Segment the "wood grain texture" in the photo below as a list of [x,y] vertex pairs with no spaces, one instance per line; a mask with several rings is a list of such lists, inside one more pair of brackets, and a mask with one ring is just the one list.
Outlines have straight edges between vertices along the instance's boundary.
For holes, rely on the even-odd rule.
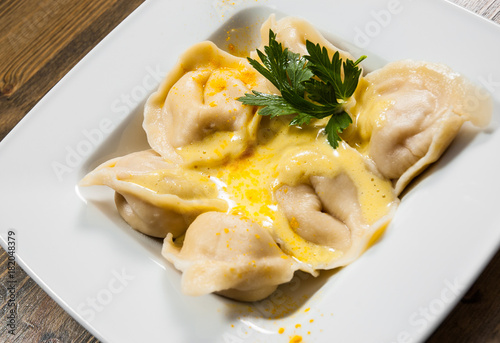
[[[95,1],[45,0],[50,4],[44,6],[33,0],[11,0],[0,3],[0,33],[0,107],[1,111],[0,122],[0,140],[4,138],[7,134],[42,97],[84,56],[144,0],[103,0]],[[30,11],[25,9],[30,9],[35,14],[29,15]],[[56,17],[52,12],[59,13]],[[76,8],[75,3],[79,4]]]
[[[0,3],[0,141],[41,98],[85,55],[144,0],[83,0],[79,1],[61,0],[7,0]],[[15,273],[18,317],[16,335],[8,335],[6,326],[8,311],[8,276],[7,267],[8,255],[0,247],[0,342],[40,342],[44,343],[77,342],[98,342],[98,340],[85,330],[60,307],[18,266]],[[500,342],[500,251],[493,259],[468,292],[429,339],[428,343],[453,342]],[[500,0],[451,0],[453,2],[500,24]]]
[[451,2],[455,3],[467,9],[495,22],[500,23],[500,4],[498,0],[451,0]]
[[[115,27],[143,2],[143,0],[84,0],[80,1],[60,0],[35,1],[31,0],[0,1],[0,141],[53,86],[82,58]],[[8,334],[6,325],[8,313],[7,299],[8,289],[6,266],[7,254],[0,247],[0,342],[38,342],[42,343],[91,342],[99,341],[73,319],[42,290],[21,268],[17,268],[15,278],[17,286],[17,329],[14,336]]]
[[16,3],[7,8],[7,12],[0,13],[7,18],[0,29],[7,34],[0,39],[0,56],[8,56],[8,63],[0,64],[0,74],[4,76],[0,81],[0,94],[9,96],[25,83],[57,54],[60,49],[65,46],[88,25],[89,20],[113,6],[116,1],[96,0],[91,2],[63,0],[56,1],[46,0],[33,3],[20,1],[9,1],[5,3]]
[[16,301],[18,317],[16,324],[16,334],[13,336],[8,333],[6,324],[10,308],[6,299],[8,299],[7,268],[7,255],[3,248],[0,255],[0,269],[2,272],[0,275],[0,298],[2,302],[0,309],[2,325],[0,329],[0,342],[32,342],[49,343],[70,342],[89,343],[99,341],[95,338],[84,329],[45,293],[22,269],[17,266],[15,274]]

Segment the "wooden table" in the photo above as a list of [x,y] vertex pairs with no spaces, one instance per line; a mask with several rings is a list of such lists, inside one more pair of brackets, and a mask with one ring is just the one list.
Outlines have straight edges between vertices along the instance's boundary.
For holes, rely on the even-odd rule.
[[[82,0],[78,1],[52,0],[3,0],[0,4],[0,141],[39,100],[84,56],[144,0]],[[16,270],[18,311],[17,331],[14,338],[6,332],[7,313],[6,309],[7,285],[7,254],[0,247],[0,298],[1,302],[0,341],[57,343],[55,342],[97,342],[97,340],[74,320],[60,307],[20,268]],[[500,251],[493,259],[472,287],[431,337],[428,342],[500,342]],[[452,0],[458,4],[500,24],[500,0]]]

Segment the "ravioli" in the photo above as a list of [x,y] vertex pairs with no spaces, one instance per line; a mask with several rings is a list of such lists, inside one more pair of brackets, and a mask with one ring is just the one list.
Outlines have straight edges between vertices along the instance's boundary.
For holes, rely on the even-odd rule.
[[[330,269],[346,265],[358,257],[370,244],[373,237],[387,225],[399,203],[390,182],[380,176],[376,169],[357,152],[346,144],[342,144],[334,151],[329,145],[316,143],[308,146],[301,146],[291,150],[281,158],[278,177],[283,185],[276,190],[276,198],[292,229],[301,239],[294,238],[288,233],[282,234],[286,238],[283,247],[289,250],[291,254],[319,269]],[[311,247],[328,247],[331,253],[328,258],[318,259],[318,254]],[[300,255],[294,252],[300,248],[305,252]]]
[[[145,106],[143,126],[152,149],[112,159],[88,174],[81,182],[82,186],[105,185],[115,190],[117,210],[131,227],[148,235],[164,238],[162,255],[182,273],[182,291],[188,295],[197,296],[213,293],[241,301],[257,301],[269,296],[279,285],[290,281],[298,269],[316,276],[319,271],[337,268],[353,262],[378,239],[392,219],[400,202],[399,195],[413,178],[442,155],[466,121],[485,126],[489,120],[489,104],[476,99],[481,105],[471,112],[466,103],[476,93],[473,85],[444,65],[406,60],[390,63],[381,69],[360,77],[357,89],[344,107],[353,122],[342,134],[343,141],[334,150],[325,136],[327,121],[323,119],[311,120],[308,125],[290,126],[290,116],[266,117],[259,115],[260,106],[245,105],[237,99],[254,90],[272,96],[279,96],[280,92],[245,59],[228,54],[209,42],[202,42],[187,50],[156,92],[151,95]],[[302,55],[307,54],[306,40],[320,44],[330,56],[338,52],[342,60],[352,59],[350,54],[335,47],[306,21],[291,17],[277,20],[272,15],[262,26],[262,49],[268,42],[269,28],[275,32],[277,41],[290,51]]]
[[236,157],[242,154],[254,141],[260,117],[256,113],[256,108],[252,106],[245,106],[236,99],[253,89],[267,91],[266,80],[252,68],[246,59],[231,55],[221,50],[211,42],[203,42],[195,45],[186,51],[155,93],[150,96],[145,106],[143,126],[146,132],[148,141],[152,148],[164,158],[176,163],[209,163]]
[[163,238],[169,233],[176,237],[184,234],[189,224],[200,214],[207,211],[223,211],[227,209],[226,202],[218,198],[217,186],[207,178],[188,170],[183,170],[176,165],[166,161],[162,157],[152,150],[148,150],[130,154],[123,157],[116,158],[102,164],[82,179],[80,186],[105,185],[116,191],[115,201],[119,213],[130,226],[143,233],[155,237]]
[[[338,51],[342,60],[349,59],[353,59],[352,55],[348,52],[340,49],[327,40],[315,27],[308,22],[302,19],[294,17],[286,17],[276,21],[275,15],[271,15],[263,24],[261,28],[261,43],[259,48],[262,52],[264,48],[269,42],[269,29],[276,33],[277,40],[283,44],[283,47],[301,55],[307,55],[306,42],[308,40],[327,49],[331,55]],[[256,55],[255,53],[251,53],[252,57]]]
[[374,161],[378,169],[385,177],[394,181],[396,193],[400,194],[411,180],[427,166],[437,160],[455,137],[463,124],[467,121],[471,121],[480,127],[489,122],[490,106],[487,101],[479,101],[475,111],[470,110],[467,103],[475,92],[475,87],[462,77],[444,65],[419,61],[405,60],[391,63],[382,68],[371,73],[364,77],[355,94],[350,111],[355,123],[345,132],[344,137],[349,143]]
[[214,292],[235,299],[245,301],[253,301],[262,299],[274,292],[279,284],[285,283],[291,280],[295,271],[300,268],[300,264],[282,251],[275,242],[269,232],[251,220],[240,216],[217,212],[207,212],[197,217],[187,231],[181,247],[176,246],[170,233],[166,238],[162,253],[166,259],[173,263],[177,269],[183,271],[182,282],[182,289],[186,294],[197,296]]

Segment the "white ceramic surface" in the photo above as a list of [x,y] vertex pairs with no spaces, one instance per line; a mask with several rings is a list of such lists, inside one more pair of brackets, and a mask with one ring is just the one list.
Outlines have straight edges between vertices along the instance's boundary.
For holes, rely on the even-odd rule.
[[[97,337],[106,342],[288,342],[293,335],[301,335],[306,342],[413,342],[423,340],[453,307],[497,249],[500,241],[500,216],[497,195],[500,191],[500,134],[498,130],[500,115],[500,27],[445,1],[378,0],[372,1],[268,0],[147,1],[122,23],[53,88],[0,144],[0,241],[5,248],[8,230],[15,230],[17,238],[17,261],[58,303]],[[141,111],[145,100],[183,51],[191,45],[209,37],[224,45],[227,30],[238,26],[253,33],[258,24],[272,12],[303,17],[315,25],[342,47],[351,49],[355,55],[368,54],[368,67],[375,68],[388,61],[410,58],[444,63],[491,91],[494,101],[493,122],[485,132],[463,131],[440,162],[423,175],[404,196],[395,218],[380,241],[353,264],[335,273],[326,273],[318,279],[297,277],[268,300],[255,304],[241,305],[213,295],[196,298],[184,296],[180,291],[180,274],[160,257],[160,243],[133,231],[119,218],[114,208],[111,191],[103,188],[79,189],[76,183],[92,168],[109,158],[145,148],[145,136],[141,128]],[[242,31],[235,31],[233,42],[243,35]]]

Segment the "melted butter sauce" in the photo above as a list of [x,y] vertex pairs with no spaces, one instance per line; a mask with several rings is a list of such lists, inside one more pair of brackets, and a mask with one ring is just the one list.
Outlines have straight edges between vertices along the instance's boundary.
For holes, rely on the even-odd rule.
[[[211,62],[209,67],[199,68],[192,74],[196,75],[205,73],[211,74],[205,78],[200,78],[195,80],[203,87],[206,104],[214,110],[216,120],[218,116],[217,110],[222,106],[229,114],[227,121],[228,127],[232,126],[238,118],[246,116],[252,107],[245,106],[235,99],[242,96],[258,86],[258,79],[256,71],[241,63],[227,63],[226,67],[221,66],[222,62],[216,60]],[[212,165],[216,160],[224,162],[224,155],[228,160],[238,156],[245,150],[247,142],[256,140],[255,136],[261,117],[254,113],[249,113],[247,122],[237,131],[217,131],[198,142],[177,148],[177,153],[181,156],[186,165]]]
[[232,159],[223,165],[205,166],[193,166],[219,185],[220,198],[225,198],[229,205],[228,213],[242,216],[256,222],[268,230],[280,244],[283,250],[299,260],[315,266],[325,264],[333,259],[340,257],[341,253],[329,248],[313,244],[303,239],[292,230],[285,216],[279,209],[274,196],[275,189],[283,184],[279,179],[279,166],[282,154],[289,146],[298,145],[306,145],[316,140],[317,130],[303,130],[290,126],[284,121],[263,119],[259,128],[256,143],[253,148],[238,159]]
[[175,194],[185,199],[207,198],[218,198],[228,203],[227,213],[239,215],[259,224],[270,232],[286,253],[316,269],[324,267],[333,261],[343,256],[344,252],[312,243],[299,236],[280,209],[274,196],[275,190],[284,185],[310,184],[309,179],[313,176],[334,177],[340,173],[346,173],[352,180],[358,191],[358,197],[364,219],[367,224],[372,224],[387,214],[394,198],[390,182],[380,178],[369,171],[363,158],[357,151],[342,142],[336,150],[331,148],[322,132],[322,127],[313,125],[302,128],[288,125],[289,118],[271,119],[266,117],[261,120],[255,139],[255,144],[240,157],[227,159],[223,162],[216,158],[228,147],[238,144],[239,140],[234,140],[236,134],[232,132],[218,132],[208,137],[203,141],[182,148],[182,155],[189,163],[170,170],[161,170],[146,174],[129,176],[126,180],[161,194]]
[[191,200],[203,198],[214,198],[218,197],[218,191],[216,185],[210,182],[209,178],[205,175],[190,170],[172,169],[164,169],[148,173],[140,174],[132,174],[119,178],[119,180],[133,183],[149,190],[157,194],[174,194],[185,200]]
[[[288,125],[288,119],[275,119],[263,118],[258,129],[256,141],[252,148],[237,159],[230,159],[222,164],[208,165],[204,163],[189,166],[205,175],[217,185],[219,190],[219,198],[226,200],[229,205],[228,213],[235,214],[251,219],[270,231],[285,252],[316,268],[323,266],[342,256],[343,252],[306,241],[295,232],[277,204],[274,194],[275,190],[283,185],[296,185],[302,183],[309,184],[309,178],[314,175],[333,177],[342,172],[347,173],[359,190],[358,195],[365,221],[370,225],[388,213],[389,207],[394,200],[390,181],[380,179],[368,170],[361,155],[344,143],[335,151],[329,145],[321,131],[321,127],[310,126],[303,128]],[[208,146],[203,144],[206,153],[219,150],[215,145],[227,146],[229,137],[224,139],[220,136],[211,138]],[[197,160],[197,156],[189,156],[189,152],[198,156],[199,151],[193,148],[189,150],[184,149],[183,156],[192,161]]]
[[394,104],[394,100],[382,99],[373,84],[364,78],[361,78],[353,96],[348,102],[347,107],[353,118],[354,124],[349,126],[343,133],[342,136],[350,145],[354,147],[363,154],[367,153],[372,132],[376,128],[383,127],[386,119],[386,111]]

